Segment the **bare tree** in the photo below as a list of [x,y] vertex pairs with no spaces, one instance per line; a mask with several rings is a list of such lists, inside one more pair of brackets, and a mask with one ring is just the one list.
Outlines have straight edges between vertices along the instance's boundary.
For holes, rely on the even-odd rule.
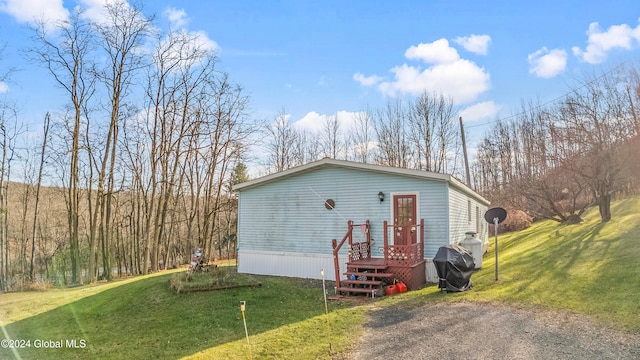
[[205,189],[206,198],[204,215],[205,217],[203,238],[209,240],[207,248],[211,257],[214,246],[212,242],[214,230],[218,227],[221,211],[224,207],[226,195],[224,189],[233,168],[245,155],[251,137],[255,135],[256,129],[248,120],[246,112],[249,100],[240,86],[231,84],[226,75],[209,84],[211,89],[207,93],[212,94],[212,106],[208,106],[211,112],[200,111],[208,115],[206,121],[209,137],[208,147],[209,163],[207,174],[208,180]]
[[[141,273],[175,264],[196,244],[204,246],[211,253],[215,250],[214,239],[231,249],[235,229],[234,202],[228,186],[234,167],[246,157],[247,146],[255,142],[256,126],[247,113],[248,99],[242,88],[216,69],[216,53],[199,40],[199,35],[179,30],[157,37],[157,50],[151,57],[146,51],[152,23],[138,9],[123,1],[108,2],[101,20],[91,20],[76,9],[69,21],[58,24],[55,34],[47,34],[42,26],[34,30],[37,44],[29,54],[49,70],[55,81],[70,97],[59,127],[51,123],[52,138],[46,134],[42,152],[38,168],[36,154],[32,154],[29,183],[36,185],[25,188],[22,212],[9,221],[5,212],[0,214],[0,285],[3,289],[19,267],[23,267],[22,276],[33,279],[42,271],[48,273],[53,269],[64,275],[71,268],[71,282],[82,282],[82,267],[88,263],[89,281],[94,281],[100,273],[109,280],[113,265],[118,267],[118,277],[126,273]],[[49,155],[60,179],[66,211],[44,205],[45,195],[40,194],[44,171],[44,158]],[[13,128],[7,129],[3,112],[3,159],[0,177],[0,210],[7,209],[7,189],[14,143]],[[145,91],[146,101],[141,112],[127,100],[139,90]],[[58,229],[53,212],[67,214],[67,229]],[[12,237],[18,242],[8,244],[9,223],[16,225]],[[317,150],[305,146],[305,157]],[[146,69],[148,73],[146,84],[143,76]],[[33,224],[28,221],[32,210]],[[98,59],[94,65],[88,58]]]
[[510,121],[498,121],[487,133],[478,150],[478,163],[482,165],[483,181],[486,186],[481,189],[491,196],[492,201],[512,208],[521,209],[538,218],[545,218],[563,222],[579,222],[582,214],[591,203],[587,184],[566,168],[559,165],[549,166],[548,160],[553,154],[547,150],[561,145],[549,145],[562,140],[554,138],[553,127],[550,131],[549,110],[538,106],[523,107],[522,112]]
[[319,135],[321,142],[323,157],[334,159],[337,159],[342,152],[343,154],[343,143],[341,140],[341,132],[340,123],[338,117],[338,113],[325,119],[322,125],[322,128]]
[[69,101],[73,111],[73,122],[70,129],[71,146],[69,150],[70,160],[70,166],[67,196],[70,252],[71,256],[72,280],[75,283],[79,281],[80,267],[79,236],[79,168],[81,127],[83,118],[87,119],[87,110],[88,104],[95,90],[95,79],[91,70],[93,65],[89,58],[94,48],[92,29],[90,24],[83,19],[83,11],[79,8],[75,8],[69,20],[58,23],[55,28],[59,34],[54,38],[58,41],[48,39],[50,35],[46,30],[45,24],[41,24],[34,29],[34,39],[38,45],[30,50],[33,59],[43,65],[53,77],[58,85],[69,95]]
[[459,135],[457,128],[452,99],[447,99],[442,95],[423,93],[410,106],[410,129],[409,138],[412,145],[415,149],[416,157],[416,167],[427,171],[438,172],[446,172],[450,167],[450,154],[460,152],[457,148]]
[[34,263],[36,244],[36,231],[38,223],[38,211],[40,200],[40,194],[45,162],[45,156],[49,134],[50,120],[50,116],[48,112],[45,117],[43,128],[43,138],[41,150],[40,159],[38,170],[38,177],[36,185],[35,201],[34,206],[33,223],[31,235],[32,245],[31,243],[30,266],[29,277],[32,282],[34,279]]
[[268,159],[268,166],[275,172],[283,171],[292,167],[294,163],[294,155],[292,149],[291,144],[295,143],[297,135],[296,131],[288,121],[289,117],[283,110],[276,117],[274,122],[267,127],[268,141],[266,146],[269,158]]
[[118,148],[118,137],[124,101],[134,77],[143,67],[142,56],[139,50],[151,29],[151,20],[146,17],[139,8],[130,5],[123,1],[107,2],[104,7],[106,16],[103,22],[94,24],[99,40],[99,44],[105,52],[107,59],[107,63],[104,69],[98,73],[98,78],[106,87],[108,94],[108,130],[105,137],[106,141],[99,166],[96,202],[93,215],[94,224],[98,224],[98,229],[92,229],[92,244],[90,252],[95,252],[96,231],[98,231],[101,246],[103,273],[108,280],[111,276],[109,249],[113,225],[113,220],[111,210],[115,186],[116,161]]
[[412,155],[408,140],[409,134],[408,124],[409,118],[405,103],[400,98],[387,101],[386,107],[377,111],[375,124],[378,146],[378,150],[376,162],[382,165],[405,168],[409,168],[412,162]]
[[[10,75],[17,70],[14,68],[3,68],[1,72],[0,73],[0,83],[5,83],[10,80]],[[0,61],[4,60],[4,57],[6,53],[6,43],[4,42],[0,42]]]
[[291,145],[292,151],[292,166],[298,166],[320,158],[320,142],[317,136],[307,130],[295,130],[293,144]]
[[16,141],[20,131],[19,127],[16,121],[16,113],[15,108],[6,104],[1,104],[0,111],[0,148],[2,151],[2,157],[0,161],[0,289],[7,290],[11,288],[10,254],[9,237],[10,224],[9,217],[9,202],[11,171],[11,167],[16,151]]
[[[9,144],[10,138],[7,132],[7,111],[6,104],[0,100],[0,144],[2,151],[2,156],[0,166],[0,291],[8,290],[9,286],[8,282],[9,278],[9,252],[8,229],[8,186],[9,166],[8,162],[11,157],[8,152],[10,148]],[[0,83],[4,83],[8,79],[10,71],[0,73]],[[0,59],[1,61],[4,57],[6,47],[6,43],[0,43]]]
[[559,125],[554,130],[559,143],[563,145],[556,156],[563,165],[578,175],[589,184],[594,198],[598,205],[602,222],[608,222],[611,218],[610,204],[612,196],[622,185],[625,180],[625,164],[631,159],[628,154],[621,153],[621,144],[628,139],[634,131],[629,120],[631,116],[624,107],[626,95],[620,91],[619,83],[615,76],[605,75],[587,82],[579,91],[575,91],[565,99],[559,107],[556,121]]
[[633,139],[637,134],[637,118],[635,114],[635,98],[631,89],[637,89],[627,72],[611,71],[599,76],[589,78],[552,106],[523,106],[523,111],[510,122],[497,122],[478,148],[478,173],[484,191],[492,190],[504,199],[513,199],[531,213],[563,222],[578,222],[585,209],[593,204],[598,205],[602,222],[610,221],[611,217],[610,202],[614,194],[628,187],[633,178],[631,168],[628,164],[633,163]]
[[353,144],[353,157],[358,161],[364,163],[369,163],[372,155],[374,136],[374,126],[370,109],[356,113],[354,130],[351,135],[351,140]]

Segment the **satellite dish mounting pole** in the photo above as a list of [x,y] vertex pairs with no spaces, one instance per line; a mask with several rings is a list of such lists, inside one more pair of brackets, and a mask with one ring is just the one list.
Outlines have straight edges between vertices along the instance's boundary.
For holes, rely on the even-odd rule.
[[496,256],[495,263],[495,279],[497,282],[499,278],[498,265],[498,229],[499,219],[500,218],[496,217],[492,220],[494,220],[495,244],[495,258]]
[[506,219],[507,215],[507,211],[503,208],[497,207],[498,208],[493,208],[486,211],[484,217],[487,222],[494,225],[495,235],[495,280],[498,281],[498,224],[502,222]]

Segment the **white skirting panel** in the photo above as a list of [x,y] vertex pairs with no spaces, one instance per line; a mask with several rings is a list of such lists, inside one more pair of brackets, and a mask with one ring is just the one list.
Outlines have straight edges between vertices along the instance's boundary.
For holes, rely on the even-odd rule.
[[[329,281],[335,281],[333,258],[332,255],[324,254],[304,254],[294,253],[240,250],[238,253],[238,272],[243,273],[262,275],[283,276],[316,279],[322,279],[320,269],[324,268],[325,272],[325,279]],[[432,259],[426,259],[426,281],[432,283],[438,283],[438,275]],[[346,269],[347,257],[340,257],[340,272],[343,273]]]
[[[329,281],[335,281],[335,277],[334,264],[332,255],[326,254],[307,254],[278,252],[238,250],[238,272],[251,274],[296,277],[301,278],[322,279],[321,270],[324,267],[325,279]],[[340,273],[346,272],[346,265],[347,257],[340,257]]]
[[438,283],[439,278],[438,277],[437,271],[434,264],[432,259],[426,259],[426,265],[425,263],[426,273],[426,281],[432,283]]

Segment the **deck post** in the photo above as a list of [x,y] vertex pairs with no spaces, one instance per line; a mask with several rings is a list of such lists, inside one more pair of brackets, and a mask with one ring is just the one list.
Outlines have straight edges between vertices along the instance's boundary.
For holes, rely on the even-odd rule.
[[351,249],[353,237],[352,233],[353,231],[353,222],[354,221],[350,220],[348,222],[348,242]]
[[366,235],[367,249],[368,253],[367,254],[367,258],[371,258],[371,248],[370,223],[369,219],[367,219],[365,225],[366,223]]
[[388,242],[388,222],[385,220],[383,223],[383,227],[384,229],[383,234],[384,234],[383,238],[384,242],[383,246],[384,252],[384,263],[387,264],[388,264],[388,253],[387,251],[389,243]]

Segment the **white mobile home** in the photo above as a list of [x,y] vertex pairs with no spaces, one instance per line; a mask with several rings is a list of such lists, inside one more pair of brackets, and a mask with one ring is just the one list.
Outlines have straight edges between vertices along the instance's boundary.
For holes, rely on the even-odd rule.
[[[356,225],[349,241],[362,242],[368,238],[371,258],[385,258],[384,239],[389,245],[413,242],[419,243],[420,257],[426,261],[421,270],[428,281],[437,282],[437,276],[431,260],[440,246],[460,242],[468,231],[475,231],[483,242],[487,241],[487,226],[482,217],[489,204],[487,200],[450,175],[329,159],[324,159],[237,185],[233,188],[238,192],[238,272],[320,279],[322,267],[328,279],[335,277],[332,239],[341,240],[347,231],[349,221]],[[422,237],[414,237],[413,241],[403,240],[400,233],[403,224],[413,223],[409,232],[414,233],[419,226],[419,219],[423,219]],[[347,248],[338,253],[340,269],[346,269]],[[390,224],[391,234],[384,228],[385,220]]]

